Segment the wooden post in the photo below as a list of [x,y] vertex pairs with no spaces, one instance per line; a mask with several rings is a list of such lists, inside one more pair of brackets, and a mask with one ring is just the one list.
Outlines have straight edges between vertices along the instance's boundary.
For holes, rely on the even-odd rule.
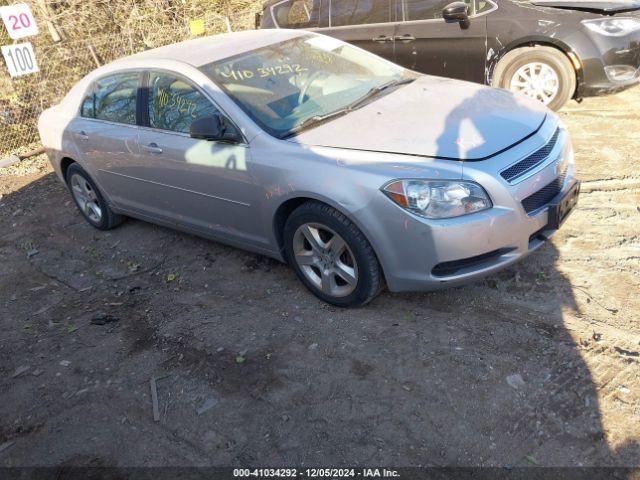
[[87,45],[87,46],[94,61],[95,62],[97,67],[100,67],[102,64],[95,51],[94,47],[91,45]]
[[61,42],[61,37],[49,13],[49,10],[45,0],[37,0],[37,4],[42,16],[45,20],[46,25],[53,42]]

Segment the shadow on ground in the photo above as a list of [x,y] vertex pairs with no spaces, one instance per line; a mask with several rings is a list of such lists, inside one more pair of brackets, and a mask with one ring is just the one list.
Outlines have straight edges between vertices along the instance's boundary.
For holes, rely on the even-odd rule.
[[[299,466],[340,465],[483,465],[638,465],[639,444],[631,442],[612,451],[607,444],[598,392],[585,359],[604,354],[601,340],[587,329],[578,335],[565,327],[562,313],[575,308],[571,285],[555,267],[557,252],[552,243],[517,265],[476,285],[437,293],[402,295],[384,294],[363,310],[340,310],[327,306],[305,291],[289,268],[269,259],[134,220],[111,232],[94,231],[77,213],[67,192],[50,173],[0,200],[0,286],[2,308],[0,350],[0,461],[3,466],[90,464],[125,466],[174,465]],[[153,421],[150,379],[156,377],[160,421]],[[117,321],[96,326],[89,322],[98,311],[115,316]]]

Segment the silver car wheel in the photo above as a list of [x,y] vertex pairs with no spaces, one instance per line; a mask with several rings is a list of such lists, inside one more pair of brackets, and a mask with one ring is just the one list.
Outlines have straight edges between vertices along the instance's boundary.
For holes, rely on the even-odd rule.
[[330,228],[318,223],[305,223],[296,230],[293,239],[293,249],[296,263],[305,276],[310,282],[324,293],[336,297],[343,297],[352,293],[356,288],[358,281],[358,267],[353,253],[342,237]]
[[560,87],[560,83],[558,75],[554,69],[546,63],[538,62],[533,62],[524,65],[517,70],[510,81],[510,90],[517,92],[522,93],[541,102],[546,105],[552,102],[558,94]]
[[102,219],[102,210],[99,205],[99,201],[96,193],[85,178],[78,174],[74,174],[71,178],[71,189],[74,197],[81,210],[85,213],[90,220],[96,223],[100,223]]

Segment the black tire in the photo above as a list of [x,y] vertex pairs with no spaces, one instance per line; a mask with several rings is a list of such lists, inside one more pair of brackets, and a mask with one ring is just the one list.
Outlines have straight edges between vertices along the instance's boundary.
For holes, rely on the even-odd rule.
[[[301,281],[312,293],[325,302],[344,308],[363,306],[375,298],[382,288],[383,282],[382,271],[374,251],[366,237],[348,218],[328,205],[314,201],[310,201],[303,204],[291,213],[286,222],[284,229],[285,252],[288,261]],[[299,227],[308,223],[321,224],[329,228],[341,236],[352,253],[354,258],[357,263],[358,277],[355,289],[347,296],[336,296],[328,295],[310,281],[302,271],[295,259],[293,242],[295,233]]]
[[501,58],[495,68],[492,80],[492,86],[509,89],[513,77],[520,68],[528,63],[537,62],[544,63],[554,70],[559,80],[559,89],[556,95],[547,106],[551,109],[556,111],[560,109],[574,96],[576,89],[576,76],[575,71],[568,57],[561,51],[552,47],[540,46],[518,48],[510,51]]
[[[66,174],[66,182],[75,204],[80,212],[89,224],[100,230],[110,230],[120,225],[123,221],[124,217],[113,212],[94,182],[84,169],[78,163],[73,163],[68,168]],[[102,213],[99,222],[91,218],[80,205],[78,200],[72,190],[72,179],[75,174],[82,177],[87,183],[95,194],[96,198],[96,202]]]

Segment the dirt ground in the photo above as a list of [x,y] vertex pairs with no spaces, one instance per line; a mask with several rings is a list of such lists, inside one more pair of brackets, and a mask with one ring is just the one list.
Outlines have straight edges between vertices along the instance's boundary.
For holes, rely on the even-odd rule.
[[[327,306],[305,291],[290,269],[274,261],[202,239],[132,220],[107,234],[93,229],[83,220],[42,156],[0,172],[0,465],[227,466],[321,466],[374,465],[415,466],[640,465],[640,173],[640,87],[619,95],[570,104],[561,114],[574,138],[578,173],[584,184],[578,208],[552,242],[520,263],[475,285],[435,293],[383,294],[365,309],[342,310]],[[156,378],[159,421],[154,421],[150,382]],[[104,325],[90,323],[101,312]]]

